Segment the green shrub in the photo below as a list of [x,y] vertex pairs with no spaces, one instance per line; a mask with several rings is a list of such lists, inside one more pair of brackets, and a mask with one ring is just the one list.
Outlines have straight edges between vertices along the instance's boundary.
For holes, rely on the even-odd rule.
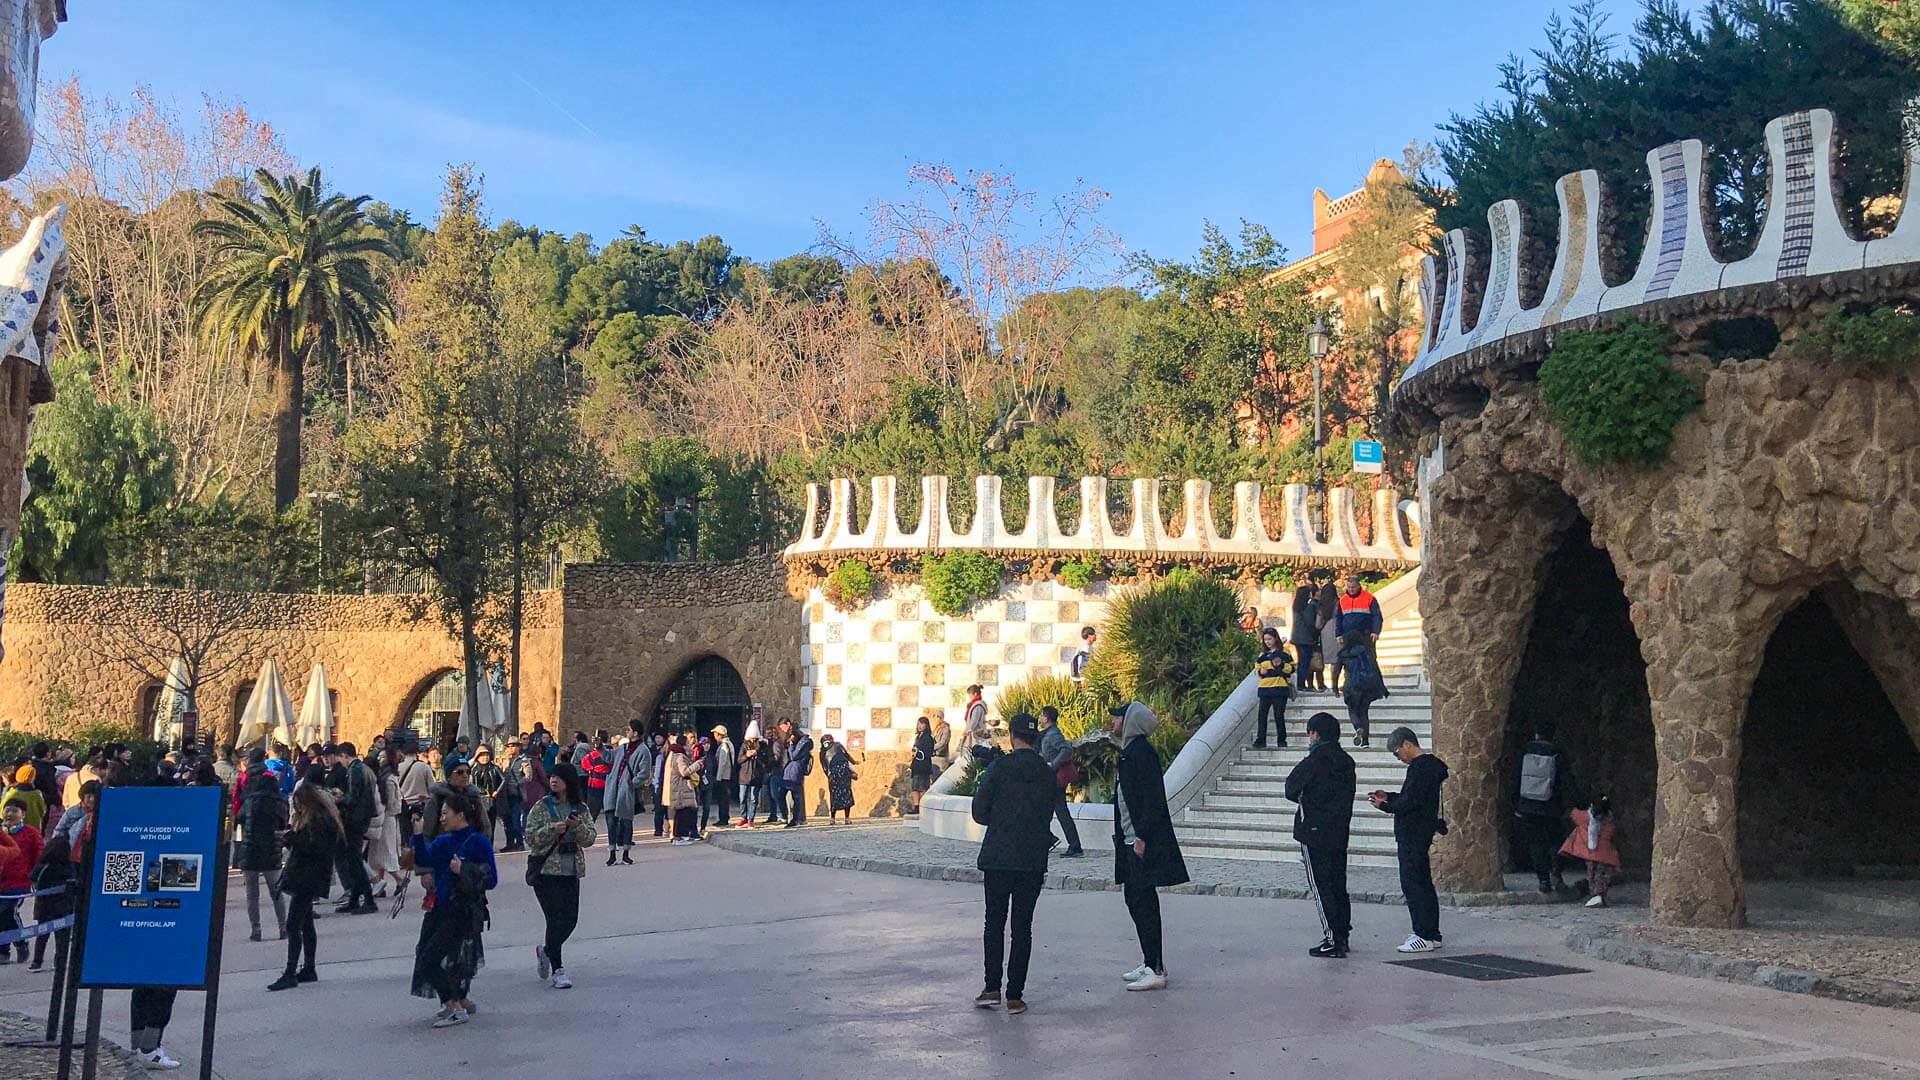
[[1078,801],[1090,803],[1110,803],[1117,778],[1119,746],[1109,737],[1092,740],[1075,747],[1073,759],[1080,769],[1079,781],[1069,787],[1069,793]]
[[1920,360],[1920,317],[1911,308],[1899,306],[1878,308],[1861,312],[1834,311],[1827,314],[1816,327],[1797,336],[1782,346],[1780,354],[1783,358],[1822,361],[1854,365],[1910,367]]
[[996,703],[1002,717],[1024,712],[1038,718],[1043,707],[1052,706],[1060,711],[1059,725],[1062,733],[1069,741],[1105,728],[1107,720],[1106,705],[1094,693],[1063,674],[1039,673],[1001,689],[996,696]]
[[840,562],[829,576],[823,588],[824,595],[837,609],[850,610],[864,606],[872,599],[877,587],[876,579],[870,569],[862,563],[850,560]]
[[1098,555],[1077,557],[1062,564],[1058,572],[1060,580],[1066,585],[1077,590],[1084,589],[1101,573],[1103,558]]
[[1268,568],[1261,576],[1261,583],[1265,588],[1277,591],[1285,591],[1293,588],[1295,581],[1294,569],[1291,565],[1283,564],[1277,564]]
[[977,603],[998,594],[1003,567],[999,561],[977,552],[961,550],[949,552],[941,556],[927,555],[921,563],[922,581],[931,604],[937,612],[952,617],[962,616]]
[[1182,694],[1190,689],[1202,652],[1235,623],[1239,605],[1235,590],[1214,578],[1190,571],[1126,593],[1114,601],[1087,675],[1088,683],[1104,700],[1153,700],[1157,693]]
[[1690,379],[1672,366],[1668,352],[1670,340],[1667,330],[1633,322],[1611,330],[1570,332],[1559,337],[1538,373],[1548,416],[1584,465],[1598,467],[1616,463],[1650,465],[1663,458],[1678,422],[1701,404],[1701,394]]
[[962,771],[951,790],[951,794],[970,797],[977,792],[984,770],[979,758],[968,752],[963,763]]

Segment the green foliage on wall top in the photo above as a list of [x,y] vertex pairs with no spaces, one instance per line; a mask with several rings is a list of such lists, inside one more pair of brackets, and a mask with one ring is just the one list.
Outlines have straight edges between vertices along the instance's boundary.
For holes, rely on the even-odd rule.
[[999,590],[1003,566],[1000,561],[973,551],[953,551],[940,556],[929,555],[923,559],[921,566],[922,581],[931,604],[939,613],[952,617],[962,616],[975,604],[996,594]]
[[1700,393],[1690,378],[1672,366],[1668,351],[1671,337],[1664,329],[1634,322],[1611,330],[1570,332],[1558,338],[1538,374],[1548,415],[1584,465],[1594,468],[1611,464],[1652,465],[1664,456],[1678,422],[1701,404]]
[[1853,365],[1909,367],[1920,361],[1920,315],[1906,307],[1883,307],[1861,312],[1834,311],[1826,315],[1819,325],[1783,344],[1778,355],[1788,359],[1803,359]]
[[876,580],[871,570],[864,564],[851,560],[841,562],[828,577],[823,589],[824,596],[838,609],[849,610],[861,607],[871,600],[876,590]]

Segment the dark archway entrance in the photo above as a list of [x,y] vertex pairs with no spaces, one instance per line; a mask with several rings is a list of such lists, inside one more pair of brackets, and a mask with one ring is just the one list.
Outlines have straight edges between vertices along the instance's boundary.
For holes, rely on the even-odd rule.
[[744,681],[732,664],[718,656],[707,656],[693,663],[672,687],[655,711],[650,723],[652,732],[671,732],[689,730],[704,733],[717,725],[725,726],[736,744],[743,736],[747,726],[751,704]]
[[401,713],[402,726],[411,731],[420,744],[435,743],[449,747],[455,737],[465,691],[464,680],[457,670],[447,668],[433,676],[418,689]]
[[1738,839],[1743,875],[1750,879],[1850,876],[1863,867],[1920,865],[1920,834],[1911,825],[1920,818],[1920,750],[1870,667],[1850,643],[1846,630],[1822,598],[1811,595],[1783,617],[1770,640],[1750,698],[1742,735],[1738,789]]
[[[1566,531],[1543,567],[1544,575],[1512,699],[1501,766],[1502,808],[1510,807],[1518,754],[1542,722],[1552,725],[1555,740],[1568,754],[1581,796],[1609,795],[1614,811],[1624,872],[1632,876],[1644,876],[1651,861],[1657,764],[1646,670],[1624,588],[1607,553],[1592,544],[1590,523],[1582,515]],[[1509,851],[1509,866],[1524,866],[1524,857]]]

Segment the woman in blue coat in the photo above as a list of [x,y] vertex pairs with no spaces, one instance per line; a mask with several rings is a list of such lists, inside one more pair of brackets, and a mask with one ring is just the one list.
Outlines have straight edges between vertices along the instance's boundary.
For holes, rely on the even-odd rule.
[[466,1023],[471,1013],[470,982],[484,965],[482,934],[488,923],[486,893],[498,883],[494,849],[487,837],[475,827],[482,814],[476,797],[448,790],[440,799],[440,832],[429,842],[424,833],[424,821],[416,817],[412,839],[416,870],[431,870],[432,882],[430,905],[423,919],[412,978],[412,994],[421,997],[436,997],[442,1005],[433,1026],[446,1027]]

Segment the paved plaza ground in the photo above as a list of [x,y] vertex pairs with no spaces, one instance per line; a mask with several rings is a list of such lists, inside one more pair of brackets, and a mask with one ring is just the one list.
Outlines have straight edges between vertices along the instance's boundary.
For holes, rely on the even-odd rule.
[[[1597,1077],[1698,1074],[1743,1077],[1920,1076],[1920,1015],[1614,966],[1568,952],[1564,930],[1540,921],[1449,909],[1445,957],[1489,954],[1592,970],[1541,978],[1481,981],[1391,965],[1407,927],[1401,909],[1357,904],[1354,955],[1343,963],[1308,959],[1303,950],[1320,936],[1315,908],[1301,901],[1176,894],[1163,897],[1172,987],[1162,994],[1126,994],[1116,976],[1139,959],[1120,896],[1096,891],[1048,891],[1040,901],[1027,1016],[978,1011],[980,897],[972,884],[857,872],[744,855],[707,846],[679,849],[647,843],[631,868],[590,867],[568,966],[577,988],[553,992],[535,978],[530,957],[541,923],[517,856],[504,857],[486,968],[474,987],[481,1014],[465,1028],[430,1030],[432,1005],[405,992],[419,915],[322,918],[319,983],[279,994],[263,991],[282,965],[279,942],[247,943],[237,889],[232,892],[217,1059],[220,1076],[253,1078],[718,1076],[802,1078],[1056,1076],[1157,1079],[1242,1076]],[[46,977],[0,967],[0,1008],[38,1016],[45,1003]],[[201,996],[182,992],[167,1048],[194,1064]],[[109,992],[104,1033],[125,1040],[126,995]],[[15,1059],[0,1056],[0,1076],[31,1076]]]

